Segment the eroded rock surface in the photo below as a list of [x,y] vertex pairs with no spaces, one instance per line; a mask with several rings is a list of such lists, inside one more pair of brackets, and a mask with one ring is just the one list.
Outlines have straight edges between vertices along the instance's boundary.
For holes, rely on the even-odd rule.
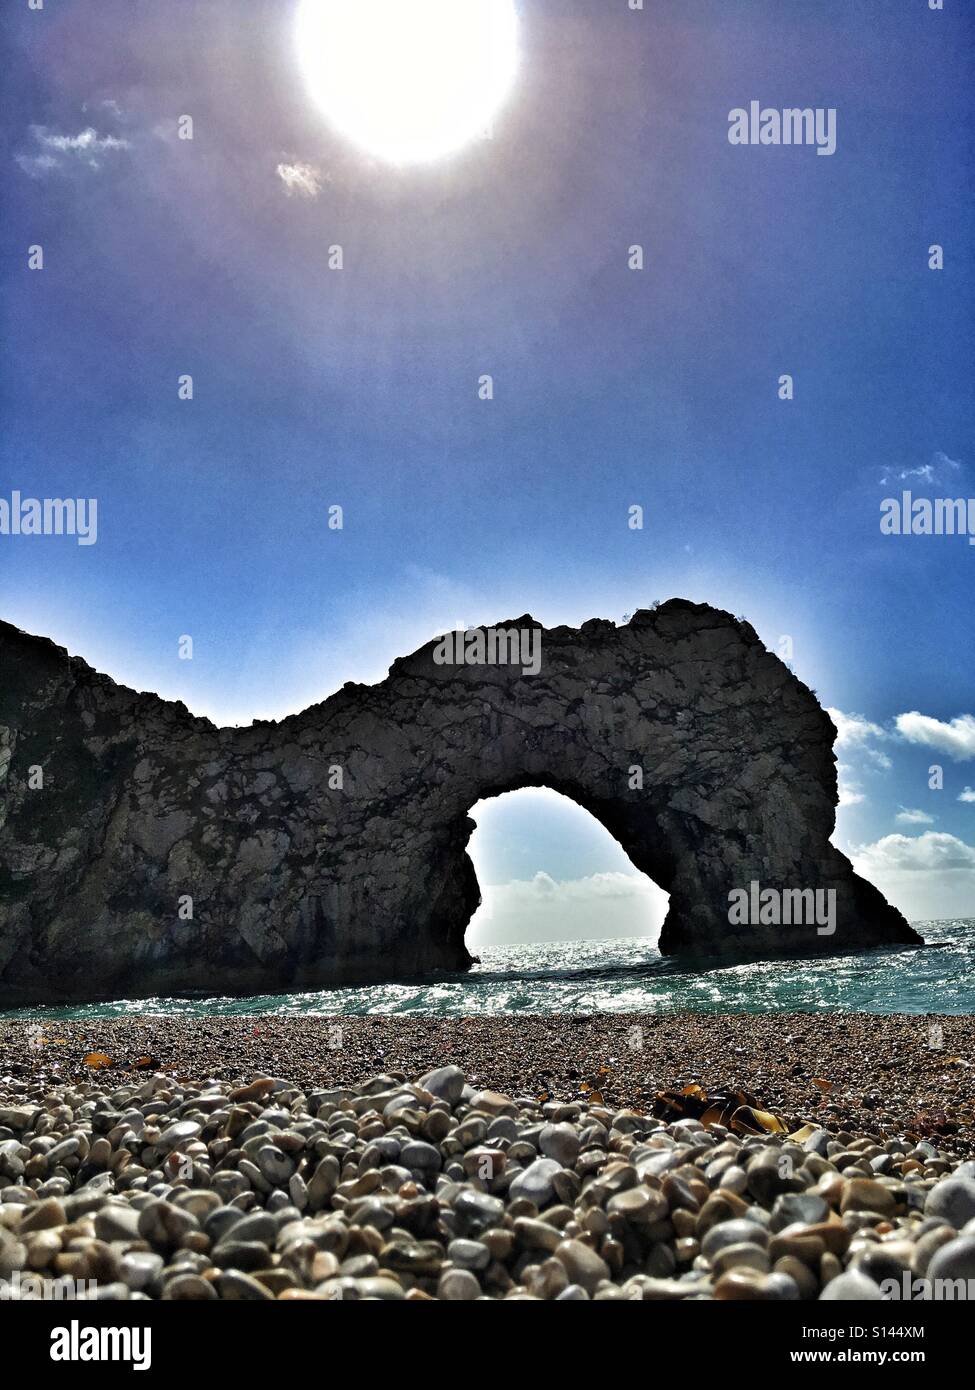
[[[396,977],[469,965],[463,934],[480,894],[466,847],[474,825],[467,812],[478,799],[530,785],[549,785],[593,813],[642,870],[672,895],[660,949],[706,954],[838,950],[921,939],[830,843],[836,798],[834,727],[809,690],[763,647],[750,625],[706,606],[673,600],[618,627],[604,620],[544,630],[527,616],[497,626],[540,629],[541,670],[525,676],[519,666],[438,665],[433,642],[394,663],[386,680],[374,686],[349,684],[329,699],[281,722],[222,730],[175,703],[124,688],[47,641],[0,623],[0,1006],[182,992],[259,993]],[[730,924],[729,893],[755,880],[764,888],[836,891],[835,933],[822,936],[815,924]]]

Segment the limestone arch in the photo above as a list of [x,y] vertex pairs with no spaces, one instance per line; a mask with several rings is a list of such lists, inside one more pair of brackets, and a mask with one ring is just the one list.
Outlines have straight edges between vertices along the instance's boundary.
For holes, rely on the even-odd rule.
[[[573,797],[615,836],[635,864],[671,895],[659,948],[666,953],[765,955],[921,943],[904,919],[830,842],[836,808],[835,729],[811,691],[766,650],[749,624],[708,606],[674,599],[619,626],[604,619],[546,630],[528,615],[497,626],[536,633],[543,657],[534,675],[510,665],[446,665],[436,660],[437,640],[394,662],[386,679],[375,686],[348,685],[327,700],[283,721],[221,730],[175,703],[127,690],[46,640],[0,626],[0,1006],[203,991],[244,994],[398,978],[466,965],[464,934],[479,893],[467,851],[470,806],[481,796],[541,782]],[[729,923],[728,894],[756,880],[769,889],[819,889],[836,893],[835,930],[827,937],[808,926]],[[195,900],[193,930],[177,919],[175,905],[188,892]],[[29,789],[29,770],[38,763],[50,769],[42,796]],[[646,769],[642,790],[627,788],[625,770],[634,763]],[[329,767],[344,769],[341,789],[330,786]]]

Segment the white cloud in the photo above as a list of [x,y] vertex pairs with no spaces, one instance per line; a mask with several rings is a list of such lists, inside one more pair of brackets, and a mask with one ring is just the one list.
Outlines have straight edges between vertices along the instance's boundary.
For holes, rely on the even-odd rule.
[[897,716],[895,723],[898,733],[908,742],[929,747],[948,754],[955,760],[964,761],[975,758],[975,717],[968,714],[960,715],[947,722],[923,715],[916,710]]
[[98,169],[105,157],[131,148],[129,141],[109,134],[99,135],[94,127],[89,126],[74,134],[59,133],[41,125],[31,125],[30,132],[34,145],[34,151],[17,154],[16,160],[23,171],[32,177],[41,177],[48,173],[80,163],[92,169]]
[[916,838],[897,833],[886,836],[872,844],[855,848],[852,853],[855,863],[867,867],[859,871],[886,872],[942,872],[958,870],[975,873],[975,848],[946,832],[927,831]]
[[834,707],[828,707],[827,712],[837,729],[836,746],[859,746],[871,738],[884,738],[884,732],[880,726],[857,714],[847,714]]
[[849,775],[852,770],[846,764],[838,764],[837,768],[838,778],[838,803],[841,807],[862,803],[866,798],[858,783],[849,779]]
[[559,882],[546,872],[538,871],[531,880],[516,880],[500,886],[500,890],[530,900],[558,895],[565,901],[591,900],[595,898],[627,898],[647,896],[653,886],[640,874],[621,872],[604,872],[578,879]]
[[913,809],[902,807],[895,818],[899,823],[906,824],[933,824],[936,819],[921,809]]
[[104,151],[126,149],[130,147],[128,141],[110,135],[99,136],[93,127],[89,127],[73,136],[49,132],[45,127],[32,127],[32,132],[40,143],[46,147],[62,153],[74,153],[91,158]]
[[886,470],[880,479],[881,486],[887,486],[893,483],[904,483],[921,482],[927,484],[941,484],[953,478],[961,469],[961,461],[954,460],[942,451],[935,451],[930,462],[914,468]]
[[836,747],[862,756],[875,766],[885,770],[890,768],[891,761],[887,754],[873,745],[889,737],[883,727],[856,713],[849,714],[831,706],[826,711],[837,729]]
[[276,168],[277,175],[281,180],[289,197],[298,196],[309,198],[317,198],[321,192],[323,179],[320,171],[311,165],[302,162],[279,163]]
[[965,787],[957,799],[961,802],[970,803],[975,803],[975,788]]
[[559,882],[543,871],[528,880],[515,880],[501,885],[482,885],[483,904],[474,915],[467,935],[470,946],[536,941],[552,941],[646,935],[655,940],[667,911],[668,895],[639,872],[608,872]]
[[971,917],[975,912],[975,848],[947,832],[927,831],[915,837],[897,833],[888,835],[873,843],[852,848],[850,857],[857,872],[872,882],[912,921]]

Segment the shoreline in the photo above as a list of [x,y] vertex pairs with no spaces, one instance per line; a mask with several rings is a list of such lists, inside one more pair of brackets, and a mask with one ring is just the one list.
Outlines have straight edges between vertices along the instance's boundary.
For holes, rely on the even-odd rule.
[[[283,1076],[305,1087],[356,1085],[379,1073],[413,1077],[447,1064],[459,1066],[474,1085],[512,1095],[544,1095],[561,1102],[582,1101],[596,1089],[608,1105],[650,1110],[657,1091],[695,1084],[710,1092],[744,1089],[793,1129],[809,1124],[881,1139],[902,1133],[935,1140],[941,1149],[957,1155],[975,1154],[975,1031],[969,1016],[794,1012],[769,1014],[731,1013],[504,1015],[458,1019],[431,1015],[274,1015],[138,1016],[80,1021],[0,1019],[0,1076],[29,1087],[48,1081],[97,1079],[109,1086],[123,1082],[137,1058],[153,1058],[155,1071],[238,1084],[260,1075]],[[105,1053],[115,1065],[97,1074],[84,1067],[82,1057],[93,1052]]]

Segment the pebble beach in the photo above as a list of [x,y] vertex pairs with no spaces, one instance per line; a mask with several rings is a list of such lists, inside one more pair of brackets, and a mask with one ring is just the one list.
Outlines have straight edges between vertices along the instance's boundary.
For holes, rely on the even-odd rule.
[[[609,1300],[873,1300],[910,1295],[912,1281],[975,1280],[975,1181],[971,1021],[957,1016],[701,1015],[463,1019],[310,1017],[0,1021],[0,1297],[48,1297],[53,1282],[98,1299]],[[707,1096],[736,1087],[751,1093],[776,1122],[774,1132],[753,1133],[666,1110],[655,1097],[693,1087]]]

